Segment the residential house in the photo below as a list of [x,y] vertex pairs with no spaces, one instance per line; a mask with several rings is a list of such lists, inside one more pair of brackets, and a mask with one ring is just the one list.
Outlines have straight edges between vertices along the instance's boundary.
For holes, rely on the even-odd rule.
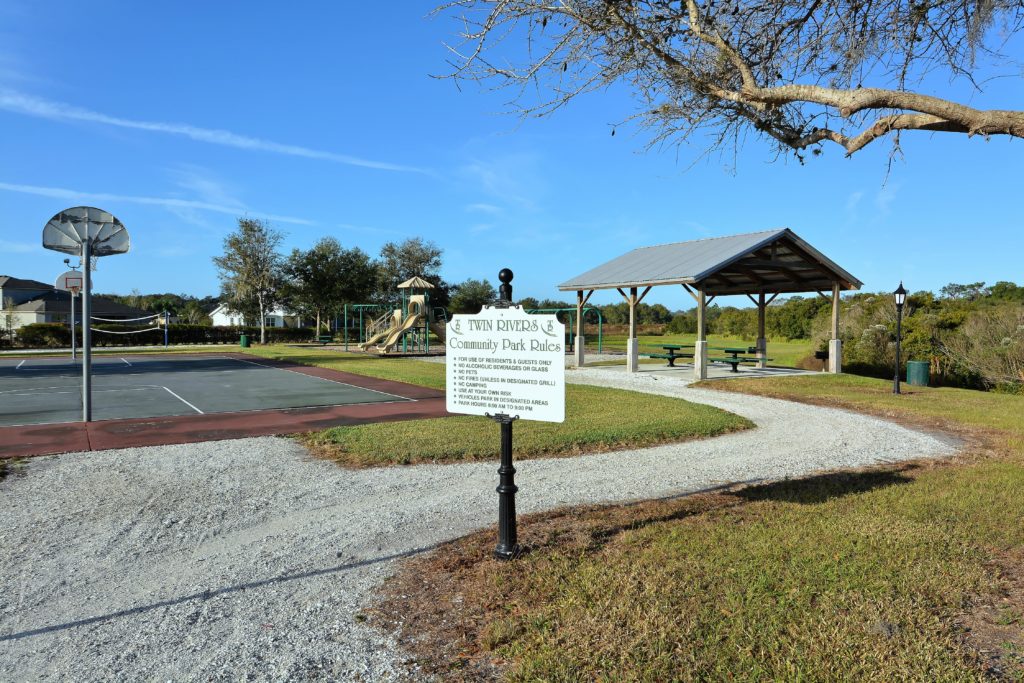
[[[233,326],[242,327],[245,323],[241,314],[230,309],[227,304],[221,303],[208,314],[214,326]],[[302,327],[302,317],[287,311],[280,307],[276,307],[266,314],[266,327]]]
[[[57,289],[52,285],[33,280],[22,279],[0,274],[0,325],[6,330],[14,331],[25,325],[36,323],[68,323],[70,318],[71,298],[68,292]],[[151,315],[148,311],[125,305],[101,296],[92,296],[92,316],[116,320],[124,320]],[[76,318],[80,310],[80,298],[76,303]]]

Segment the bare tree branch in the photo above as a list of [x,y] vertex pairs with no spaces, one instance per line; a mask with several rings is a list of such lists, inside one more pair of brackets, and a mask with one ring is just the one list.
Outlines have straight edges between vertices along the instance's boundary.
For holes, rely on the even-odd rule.
[[711,147],[741,144],[744,130],[769,139],[784,153],[832,142],[850,156],[879,138],[897,136],[902,131],[923,131],[1024,138],[1024,111],[996,109],[984,110],[915,90],[914,86],[941,69],[979,89],[975,76],[979,54],[1020,79],[1021,68],[998,53],[999,46],[1024,25],[1024,0],[784,0],[456,0],[438,7],[437,14],[453,14],[461,18],[461,48],[450,47],[456,59],[449,77],[516,89],[512,104],[525,116],[546,116],[583,94],[616,83],[629,84],[640,104],[639,119],[652,130],[654,142],[683,141],[703,129],[712,130]]

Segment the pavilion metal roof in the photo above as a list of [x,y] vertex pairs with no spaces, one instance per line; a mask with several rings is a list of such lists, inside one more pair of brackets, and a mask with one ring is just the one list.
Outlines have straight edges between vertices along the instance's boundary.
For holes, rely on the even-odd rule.
[[801,292],[831,290],[833,283],[839,283],[841,289],[860,289],[862,283],[789,229],[782,229],[637,248],[558,285],[561,291],[641,287],[674,284],[694,285],[710,295],[722,295],[764,292],[768,293]]

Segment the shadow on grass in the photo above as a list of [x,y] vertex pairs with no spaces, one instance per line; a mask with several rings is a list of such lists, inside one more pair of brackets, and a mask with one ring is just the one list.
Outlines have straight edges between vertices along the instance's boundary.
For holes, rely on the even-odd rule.
[[828,473],[808,477],[761,484],[751,482],[749,486],[737,489],[737,482],[703,490],[654,500],[622,505],[575,507],[523,517],[521,540],[523,555],[567,546],[588,553],[596,552],[624,533],[704,514],[715,509],[728,508],[759,501],[787,502],[808,505],[820,504],[836,498],[864,493],[891,486],[908,484],[913,481],[912,471],[918,469],[918,465],[906,464],[896,468]]
[[837,472],[752,486],[740,490],[735,493],[741,499],[751,502],[768,500],[812,505],[849,495],[859,494],[886,487],[911,483],[914,479],[906,474],[917,469],[917,465],[909,464],[896,469],[853,472]]

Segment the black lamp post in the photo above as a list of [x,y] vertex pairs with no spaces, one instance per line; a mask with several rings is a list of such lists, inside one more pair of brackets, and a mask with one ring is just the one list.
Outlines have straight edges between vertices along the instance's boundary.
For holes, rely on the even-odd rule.
[[903,309],[906,301],[907,292],[904,287],[902,281],[898,288],[893,294],[897,312],[897,319],[896,342],[895,357],[894,394],[901,394],[900,381],[901,349],[901,325]]

